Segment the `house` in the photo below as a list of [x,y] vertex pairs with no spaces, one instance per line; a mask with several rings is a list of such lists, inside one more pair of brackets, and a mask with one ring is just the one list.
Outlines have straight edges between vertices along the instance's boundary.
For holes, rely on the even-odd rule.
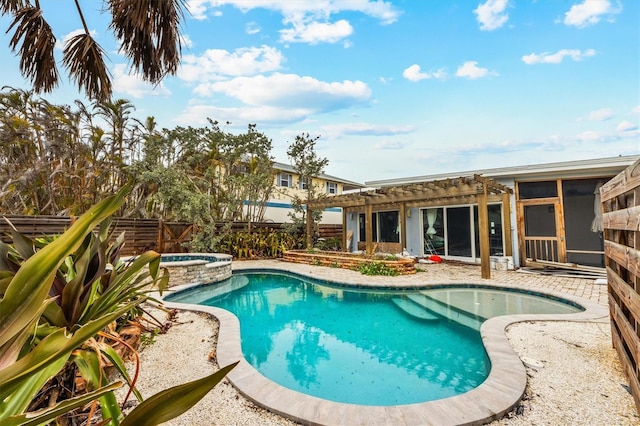
[[[275,189],[272,194],[266,205],[265,216],[265,221],[272,221],[278,223],[289,222],[288,212],[292,212],[291,202],[294,195],[298,195],[302,199],[306,199],[306,183],[301,181],[293,166],[284,163],[274,162],[273,166],[275,173]],[[323,173],[313,179],[312,184],[316,186],[317,192],[324,195],[337,195],[341,194],[345,191],[363,188],[364,185],[344,179],[328,175]],[[322,219],[320,223],[325,224],[342,224],[342,209],[338,207],[329,207],[323,211]]]
[[[394,252],[406,249],[411,255],[422,256],[437,254],[444,258],[472,262],[480,262],[483,247],[487,248],[485,256],[493,256],[514,266],[527,266],[538,263],[572,263],[596,267],[604,267],[604,254],[601,225],[598,229],[598,218],[601,207],[597,198],[599,187],[637,160],[640,156],[635,155],[458,172],[364,182],[369,189],[333,197],[314,204],[312,208],[325,208],[331,205],[340,206],[345,209],[345,234],[351,233],[354,237],[349,250],[362,249],[367,241],[367,233],[377,249]],[[372,223],[367,223],[368,214]]]

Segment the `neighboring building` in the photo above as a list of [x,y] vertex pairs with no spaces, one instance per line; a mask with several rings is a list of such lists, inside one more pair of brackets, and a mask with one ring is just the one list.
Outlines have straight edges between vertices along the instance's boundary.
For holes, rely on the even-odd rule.
[[[536,260],[548,262],[569,263],[599,267],[604,267],[604,254],[601,223],[598,229],[598,218],[601,207],[597,198],[600,186],[640,158],[640,156],[616,157],[459,172],[366,182],[367,187],[380,189],[408,187],[412,185],[465,177],[482,176],[514,190],[510,197],[510,229],[504,229],[503,204],[495,199],[488,204],[490,256],[501,256],[512,251],[514,266],[526,266]],[[422,256],[437,253],[446,258],[479,263],[478,204],[452,204],[450,199],[439,205],[437,198],[419,205],[402,206],[406,217],[400,221],[400,206],[392,205],[373,212],[373,240],[380,243],[401,241],[401,222],[406,226],[405,248],[413,255]],[[357,210],[346,215],[346,230],[352,234],[356,243],[364,241],[365,215]],[[511,250],[506,250],[505,241],[511,240]],[[356,250],[357,244],[353,243],[350,248]],[[512,238],[504,238],[507,232]]]
[[[272,221],[278,223],[289,222],[290,220],[288,213],[292,211],[291,202],[292,198],[295,194],[304,199],[306,192],[306,183],[301,181],[293,166],[283,163],[274,162],[273,167],[275,171],[275,188],[272,196],[267,203],[265,214],[265,221]],[[339,195],[344,191],[356,189],[365,187],[364,185],[354,182],[325,174],[321,174],[313,179],[312,184],[316,186],[318,193],[329,195]],[[342,208],[329,208],[323,211],[322,219],[320,223],[325,224],[342,224]]]

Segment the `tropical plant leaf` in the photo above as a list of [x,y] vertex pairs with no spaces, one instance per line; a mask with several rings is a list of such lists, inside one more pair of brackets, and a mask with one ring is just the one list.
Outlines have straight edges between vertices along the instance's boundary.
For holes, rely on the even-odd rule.
[[66,232],[25,261],[12,279],[0,303],[0,347],[17,334],[39,314],[42,302],[46,299],[52,282],[59,266],[69,254],[74,252],[82,243],[86,235],[106,217],[114,213],[121,205],[131,188],[130,184],[122,188],[117,194],[106,199],[96,205],[80,217],[76,221]]
[[126,56],[132,61],[132,68],[141,73],[144,79],[154,84],[159,83],[166,73],[175,74],[181,56],[181,44],[179,30],[180,22],[183,17],[183,0],[168,0],[164,1],[144,0],[131,1],[125,0],[109,0],[109,5],[112,16],[112,21],[110,27],[121,42],[121,48]]
[[15,27],[15,32],[10,41],[9,45],[14,53],[21,40],[23,41],[19,50],[20,64],[20,69],[23,76],[32,82],[33,88],[36,92],[50,92],[58,85],[58,73],[54,53],[56,39],[50,26],[43,18],[41,9],[34,7],[24,7],[15,11],[14,19],[10,25],[8,31]]
[[[14,363],[18,358],[23,347],[24,343],[26,343],[29,337],[33,332],[40,316],[37,314],[29,324],[27,324],[23,330],[5,343],[0,349],[0,370]],[[45,311],[47,306],[54,305],[50,299],[42,303],[40,312]]]
[[90,99],[102,101],[106,101],[111,98],[112,90],[112,83],[110,78],[110,74],[103,58],[105,53],[101,46],[92,38],[90,34],[85,32],[77,35],[68,40],[64,48],[63,59],[63,63],[68,69],[71,80],[75,81],[79,89],[84,89]]
[[100,347],[101,352],[109,359],[127,383],[131,388],[133,393],[138,400],[139,401],[143,401],[143,397],[134,385],[135,385],[131,379],[128,372],[122,359],[112,346],[103,343]]
[[34,349],[11,365],[0,371],[0,396],[10,393],[25,378],[61,358],[67,359],[73,350],[92,337],[99,331],[131,309],[139,302],[132,302],[109,314],[90,322],[76,330],[74,334],[68,337],[64,329],[60,329],[50,334],[40,341]]
[[16,386],[12,386],[11,392],[6,396],[4,387],[0,387],[0,393],[3,402],[0,406],[0,423],[4,426],[5,419],[9,417],[18,415],[24,412],[28,407],[33,398],[51,378],[59,372],[64,366],[66,362],[66,358],[60,358],[50,363],[26,377]]
[[[98,389],[107,384],[107,379],[104,374],[104,369],[98,353],[97,354],[94,348],[83,350],[78,350],[74,351],[73,359],[79,370],[82,377],[86,380],[90,388]],[[112,392],[108,392],[99,397],[100,407],[103,419],[109,418],[114,426],[118,424],[117,422],[122,418],[122,413],[118,404],[117,400]]]
[[108,392],[112,392],[116,389],[122,386],[122,382],[116,382],[91,392],[64,401],[51,408],[42,411],[27,413],[12,417],[3,420],[3,426],[34,426],[44,424],[52,420],[61,415],[73,410],[84,406]]
[[120,426],[155,425],[168,421],[179,416],[188,410],[199,401],[217,384],[224,378],[224,376],[236,366],[239,362],[235,362],[206,377],[184,384],[173,387],[154,395],[143,402],[125,417]]
[[1,2],[0,3],[0,14],[5,14],[11,12],[15,12],[21,8],[25,7],[27,4],[26,0],[5,0]]

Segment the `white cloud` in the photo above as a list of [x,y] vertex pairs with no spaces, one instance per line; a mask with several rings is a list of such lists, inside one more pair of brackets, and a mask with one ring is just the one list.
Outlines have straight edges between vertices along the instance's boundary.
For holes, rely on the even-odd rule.
[[574,61],[580,61],[585,58],[595,56],[597,52],[593,49],[586,49],[584,52],[576,49],[562,49],[557,52],[552,54],[545,52],[538,54],[533,53],[531,54],[522,56],[521,60],[527,64],[550,63],[557,64],[562,62],[565,57],[569,57]]
[[205,16],[207,8],[216,9],[228,5],[236,8],[245,13],[253,9],[261,8],[281,13],[285,18],[286,23],[303,16],[328,17],[333,14],[344,12],[359,12],[377,19],[386,25],[396,22],[401,13],[392,2],[383,0],[356,0],[352,1],[336,0],[311,1],[293,0],[189,0],[188,5],[190,12],[199,16]]
[[590,121],[605,121],[611,119],[613,116],[613,110],[610,108],[602,108],[597,110],[590,112],[586,119]]
[[639,127],[637,123],[635,124],[625,120],[624,120],[618,124],[616,128],[617,132],[626,132],[631,131],[638,130]]
[[221,93],[252,106],[270,106],[287,109],[302,109],[312,111],[317,113],[346,108],[365,103],[371,98],[371,91],[367,85],[360,81],[324,82],[311,77],[276,73],[270,76],[239,77],[226,81],[203,84],[197,88],[197,93],[204,95],[211,95],[215,93]]
[[462,77],[471,79],[475,79],[484,77],[492,75],[493,76],[497,76],[498,74],[485,68],[477,67],[477,61],[467,61],[462,65],[458,68],[455,75],[458,77]]
[[113,76],[112,80],[113,84],[113,91],[116,93],[123,93],[134,98],[140,99],[146,96],[168,96],[172,94],[161,82],[159,85],[155,86],[145,81],[137,74],[129,74],[127,71],[127,66],[124,64],[116,64],[112,71]]
[[619,13],[622,9],[621,5],[617,8],[612,6],[609,0],[584,0],[583,2],[572,6],[569,11],[565,13],[564,23],[570,26],[574,26],[578,28],[583,28],[598,23],[603,15],[611,15]]
[[353,33],[353,27],[345,20],[340,20],[334,23],[330,23],[312,22],[308,24],[300,23],[296,23],[293,28],[288,29],[284,29],[280,31],[282,41],[287,42],[294,42],[314,44],[323,43],[335,43],[349,36]]
[[207,118],[223,122],[239,123],[244,125],[244,123],[270,123],[287,124],[302,121],[314,111],[302,108],[285,109],[267,106],[251,107],[219,107],[214,105],[198,104],[190,105],[178,114],[175,118],[175,123],[181,125],[202,126],[208,124]]
[[[282,41],[287,42],[322,43],[321,42],[335,43],[354,33],[350,23],[343,19],[336,22],[331,21],[331,16],[343,12],[357,12],[378,19],[384,26],[396,22],[401,13],[390,1],[380,0],[357,0],[353,1],[333,0],[316,1],[288,0],[190,0],[186,6],[194,19],[206,19],[209,9],[215,11],[224,6],[234,7],[245,13],[253,9],[262,8],[280,13],[283,17],[282,21],[286,28],[280,31]],[[345,47],[349,47],[348,43]]]
[[400,150],[405,148],[409,143],[405,141],[382,141],[384,142],[377,143],[375,146],[376,149],[381,150]]
[[252,22],[247,23],[245,26],[245,30],[247,34],[252,35],[256,34],[262,31],[258,23],[252,21]]
[[186,3],[186,8],[189,14],[193,19],[200,20],[206,20],[207,3],[209,3],[208,0],[187,0]]
[[631,112],[631,114],[640,114],[640,105],[635,107],[634,107]]
[[361,122],[359,123],[348,123],[326,126],[323,127],[323,132],[335,138],[347,135],[352,136],[388,136],[403,135],[415,132],[416,128],[417,127],[408,125],[403,126],[399,126],[379,124],[374,124]]
[[438,79],[442,79],[446,78],[446,72],[442,68],[432,73],[425,73],[421,71],[421,66],[414,64],[407,68],[403,72],[403,77],[410,81],[415,82],[425,79],[429,79],[433,78]]
[[487,0],[485,3],[481,4],[473,11],[476,16],[477,21],[480,23],[480,29],[486,31],[491,31],[500,28],[507,22],[509,17],[505,10],[508,4],[508,0]]
[[231,52],[220,49],[208,49],[201,56],[189,55],[183,56],[181,65],[177,75],[181,79],[191,82],[218,80],[225,76],[254,75],[258,73],[274,71],[281,68],[281,64],[284,60],[282,53],[278,49],[267,46],[260,46],[262,47],[241,48]]

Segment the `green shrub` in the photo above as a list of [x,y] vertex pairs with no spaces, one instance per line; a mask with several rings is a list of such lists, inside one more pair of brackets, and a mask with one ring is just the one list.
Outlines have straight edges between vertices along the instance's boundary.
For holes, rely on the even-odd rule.
[[[101,424],[119,425],[157,424],[181,415],[206,394],[235,364],[225,367],[211,376],[164,391],[143,402],[126,370],[123,361],[110,344],[118,340],[117,327],[137,312],[140,304],[148,299],[146,287],[152,283],[166,284],[168,276],[160,273],[160,254],[148,251],[126,264],[119,261],[119,252],[124,240],[123,234],[112,244],[108,234],[111,215],[120,208],[132,186],[128,185],[117,194],[102,201],[76,220],[68,230],[58,237],[33,241],[14,230],[13,245],[0,243],[0,425],[67,423],[56,419],[70,412],[77,418],[76,410],[98,400],[100,406]],[[106,360],[115,366],[141,403],[125,418],[112,391],[122,386],[122,382],[108,383],[106,371]],[[87,383],[85,393],[76,393],[74,384],[76,376],[82,377]]]
[[371,262],[361,263],[358,268],[358,270],[361,274],[373,276],[373,275],[390,276],[397,276],[398,274],[397,270],[391,268],[382,262],[373,261]]

